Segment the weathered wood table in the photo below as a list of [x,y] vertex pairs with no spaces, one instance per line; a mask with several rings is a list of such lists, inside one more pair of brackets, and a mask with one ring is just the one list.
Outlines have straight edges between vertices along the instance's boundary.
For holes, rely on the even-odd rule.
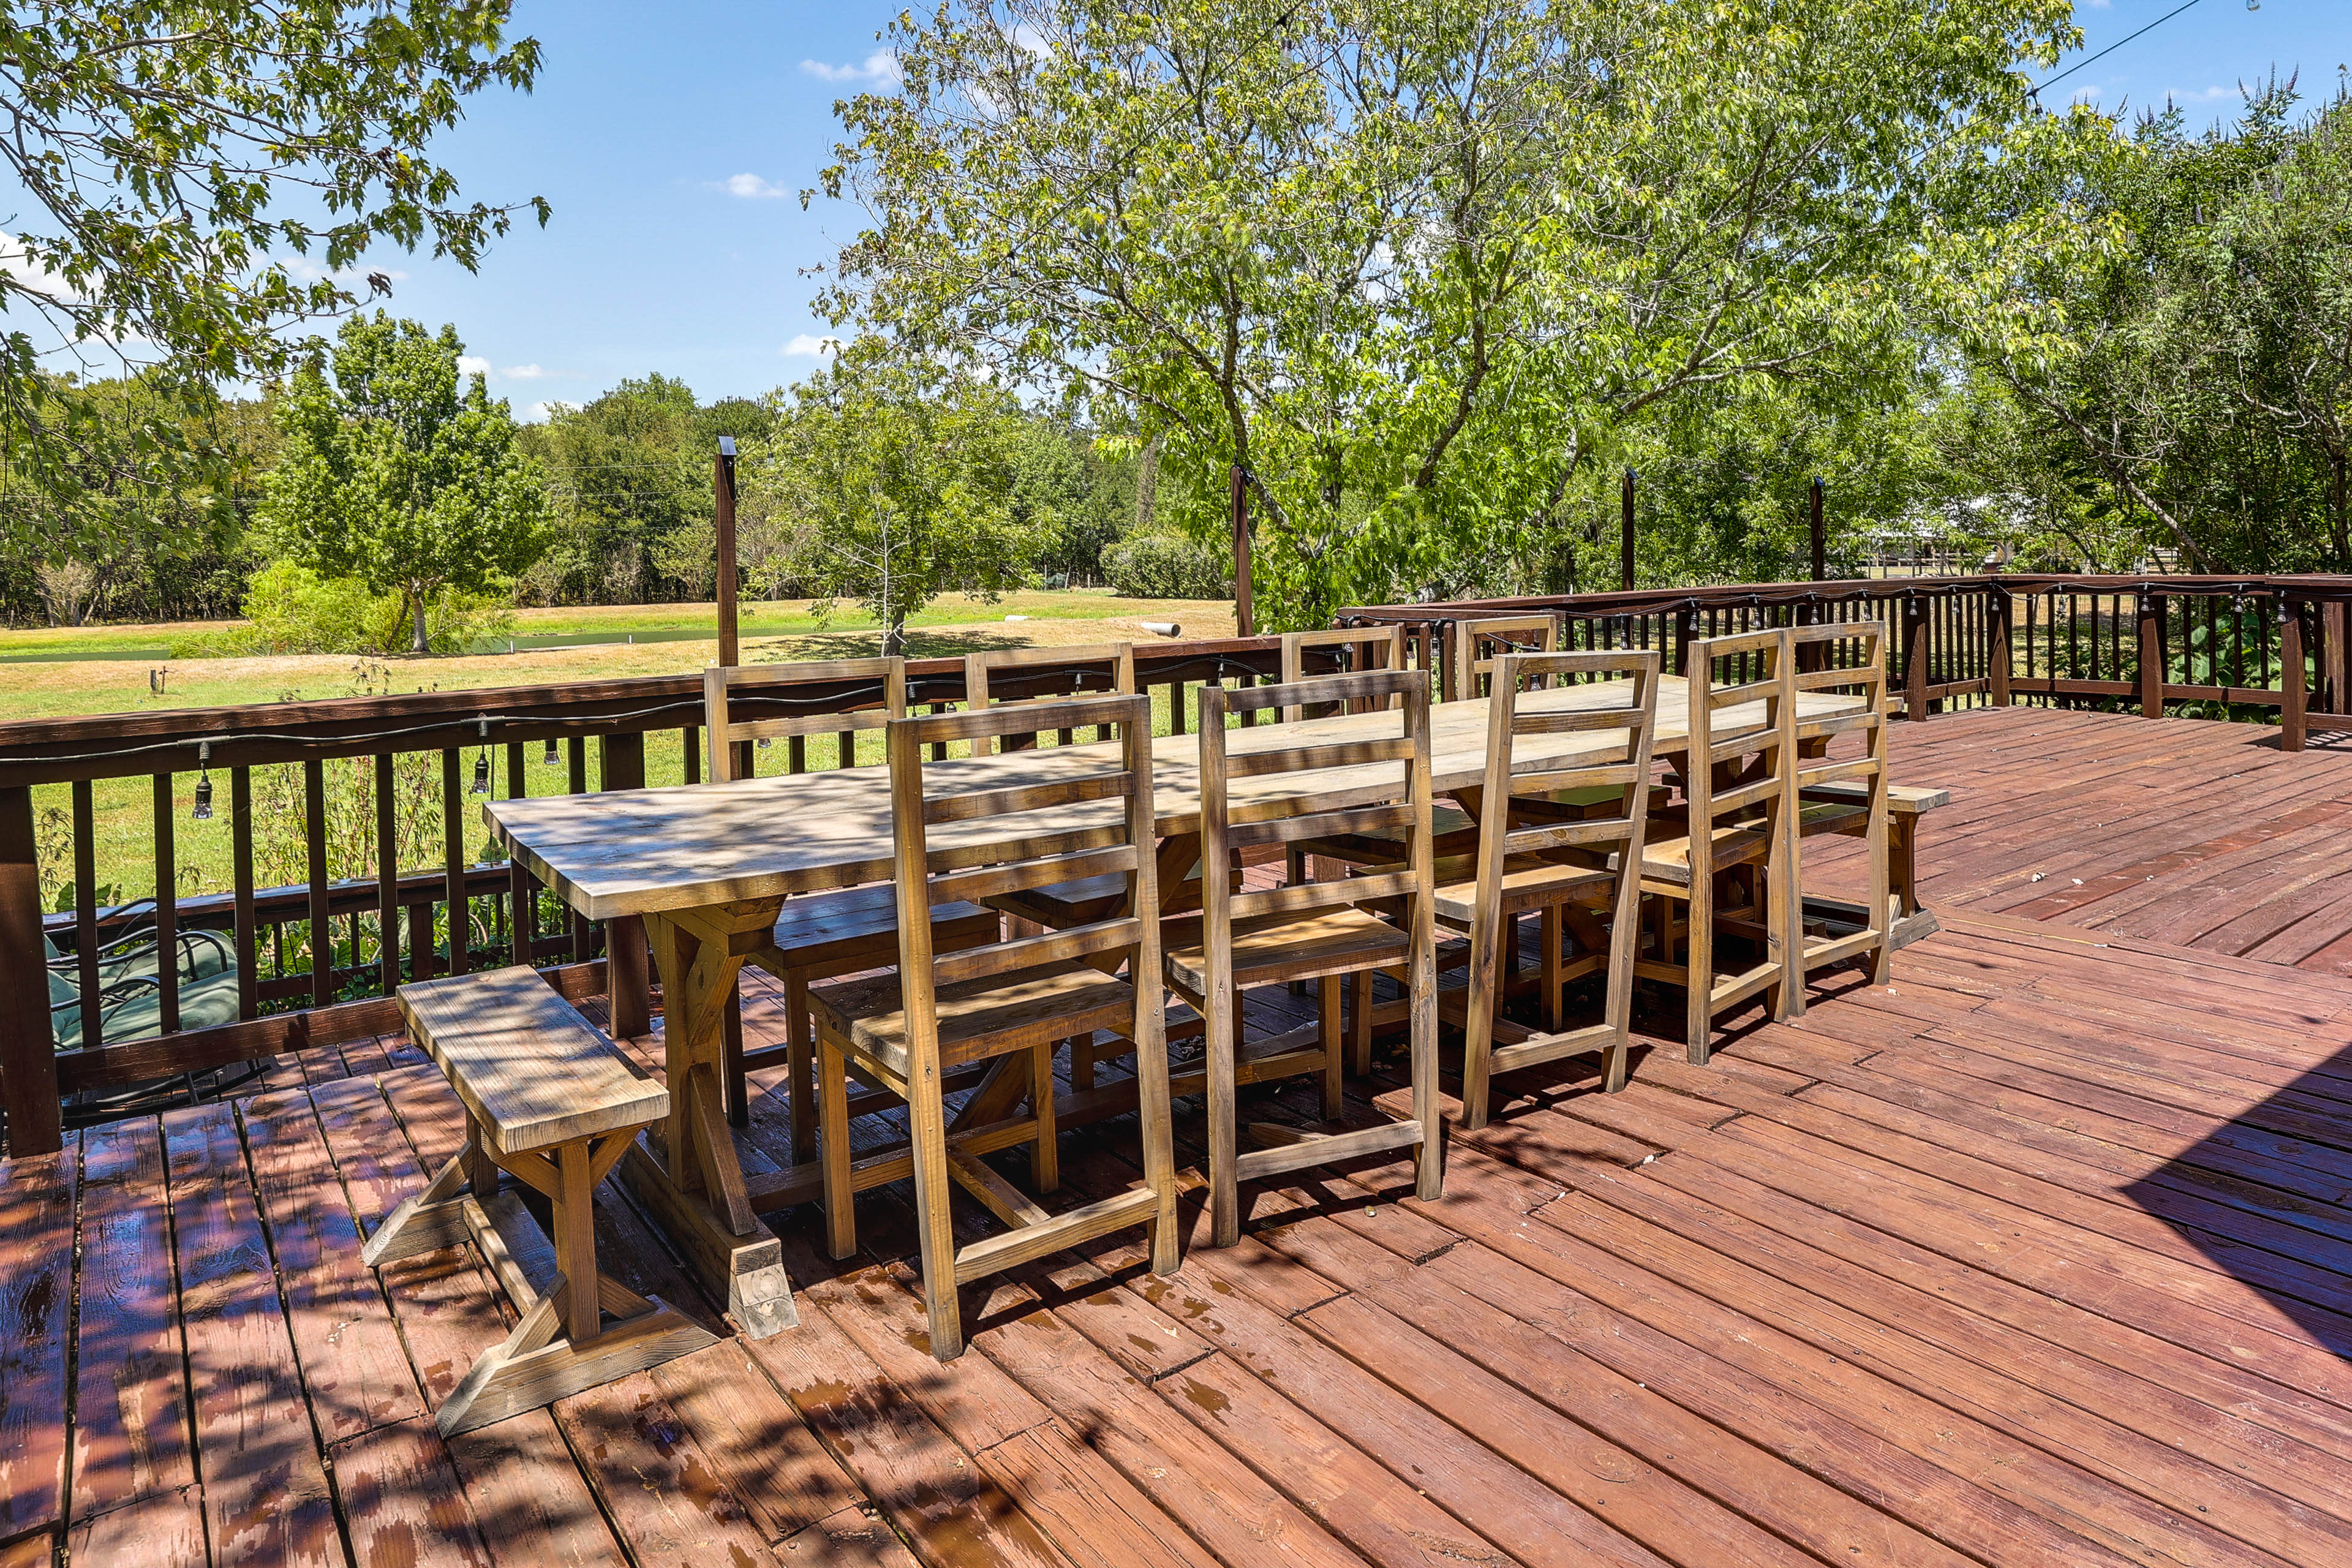
[[[883,767],[867,766],[737,782],[492,802],[484,814],[512,856],[582,915],[598,921],[643,916],[662,983],[670,1116],[631,1151],[623,1172],[751,1335],[772,1333],[794,1321],[778,1242],[756,1216],[820,1194],[815,1165],[748,1182],[723,1110],[721,1023],[746,955],[763,943],[786,897],[887,879],[893,873],[888,778]],[[1163,889],[1178,889],[1198,847],[1197,738],[1175,734],[1155,742],[1155,786]],[[1328,809],[1376,800],[1395,787],[1394,763],[1359,768],[1264,774],[1233,781],[1234,809]],[[1433,708],[1433,787],[1442,795],[1474,788],[1483,780],[1487,719],[1483,699],[1443,703]],[[1086,747],[1038,749],[932,764],[940,782],[966,771],[1005,784],[1046,781],[1090,766]],[[1236,731],[1230,752],[1389,732],[1394,716],[1369,712]],[[1654,753],[1672,757],[1687,745],[1686,689],[1679,678],[1660,681]],[[1522,755],[1566,760],[1622,748],[1622,730],[1522,738]],[[1820,737],[1820,722],[1853,706],[1853,698],[1813,693],[1799,699],[1799,738]],[[1085,826],[1118,805],[1094,801],[1034,814],[1042,832]],[[1599,702],[1591,685],[1525,694],[1521,710],[1568,710]],[[930,831],[932,849],[951,847],[960,834],[1001,835],[1002,824],[940,824]],[[1058,1111],[1063,1125],[1117,1112],[1116,1093],[1096,1090],[1104,1102]],[[1736,707],[1716,720],[1718,727],[1754,720]]]

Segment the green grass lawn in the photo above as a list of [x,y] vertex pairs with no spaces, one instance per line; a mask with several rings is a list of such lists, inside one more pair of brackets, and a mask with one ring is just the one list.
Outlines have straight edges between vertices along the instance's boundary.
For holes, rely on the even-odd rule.
[[[711,629],[711,639],[546,648],[506,654],[379,660],[322,656],[0,664],[0,721],[423,690],[545,685],[588,679],[695,673],[716,658],[714,609],[708,605],[618,606],[519,612],[518,636]],[[1139,628],[1146,620],[1181,623],[1186,638],[1233,635],[1230,603],[1124,599],[1101,589],[1008,595],[993,603],[954,596],[936,603],[912,623],[911,657],[953,656],[982,647],[1162,640]],[[144,777],[100,781],[92,790],[96,872],[103,904],[152,894],[156,885],[152,781]],[[880,633],[869,619],[842,615],[820,629],[805,601],[744,605],[744,658],[751,663],[877,653]],[[174,837],[181,894],[226,891],[231,885],[228,775],[215,773],[215,818],[192,820],[196,773],[173,776]],[[257,874],[262,884],[302,879],[299,768],[256,769]],[[330,871],[339,877],[373,874],[372,764],[362,760],[329,763]],[[153,647],[199,634],[199,627],[149,626],[0,633],[0,654]],[[417,825],[404,868],[425,869],[441,864],[440,774],[436,757],[408,764],[401,784],[404,815]],[[70,786],[35,789],[47,902],[70,898]],[[685,778],[681,735],[675,730],[646,735],[647,784],[678,784]],[[563,794],[569,765],[546,766],[535,746],[525,762],[527,795]],[[497,858],[480,825],[478,798],[467,797],[461,817],[472,860]],[[820,736],[807,744],[811,768],[836,766],[836,742]],[[489,757],[494,795],[509,795],[506,752],[496,747]],[[784,771],[782,744],[760,754],[761,773]],[[879,760],[880,733],[862,733],[860,761]],[[590,787],[598,786],[598,747],[587,745]],[[469,784],[476,759],[469,750],[462,763]],[[1159,730],[1170,726],[1161,695]]]

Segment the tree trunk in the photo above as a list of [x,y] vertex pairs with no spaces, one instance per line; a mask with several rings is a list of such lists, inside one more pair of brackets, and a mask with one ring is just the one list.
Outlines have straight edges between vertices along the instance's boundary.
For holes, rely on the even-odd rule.
[[429,654],[429,641],[427,628],[425,597],[420,593],[412,591],[413,629],[413,653],[419,655]]
[[904,657],[905,643],[904,617],[894,618],[886,630],[882,653],[885,658]]

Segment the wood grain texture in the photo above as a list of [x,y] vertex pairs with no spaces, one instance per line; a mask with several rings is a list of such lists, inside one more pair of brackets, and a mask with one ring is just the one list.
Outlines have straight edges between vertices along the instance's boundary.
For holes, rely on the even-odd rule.
[[444,1068],[458,1094],[479,1121],[490,1147],[502,1153],[524,1152],[659,1120],[669,1114],[669,1091],[640,1070],[527,966],[404,985],[397,995],[410,1035]]
[[157,1493],[187,1489],[195,1479],[188,1442],[186,1388],[160,1131],[154,1120],[142,1118],[87,1130],[82,1137],[83,1186],[73,1463],[75,1515],[83,1519]]
[[0,1162],[0,1540],[53,1529],[64,1520],[66,1479],[68,1320],[73,1296],[73,1239],[80,1152],[78,1140],[61,1152]]

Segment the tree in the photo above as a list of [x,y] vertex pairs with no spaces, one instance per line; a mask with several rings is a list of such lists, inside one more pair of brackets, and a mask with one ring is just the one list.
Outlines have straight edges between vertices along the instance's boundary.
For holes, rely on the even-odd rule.
[[1021,460],[1029,424],[1014,401],[1000,389],[926,356],[902,354],[870,338],[846,347],[835,363],[778,398],[773,433],[742,447],[738,483],[787,540],[792,572],[818,594],[823,616],[842,597],[862,602],[884,626],[886,653],[903,652],[907,618],[941,593],[959,589],[991,596],[1022,580],[1034,550],[1056,524],[1051,513],[1021,496]]
[[[466,97],[495,83],[527,90],[539,68],[536,41],[506,37],[507,0],[11,0],[0,5],[0,162],[25,195],[0,243],[0,458],[23,484],[68,498],[88,485],[91,465],[131,460],[134,474],[170,465],[180,454],[177,413],[153,413],[131,438],[110,437],[78,384],[47,373],[62,355],[86,373],[99,357],[142,371],[151,391],[201,405],[220,382],[271,379],[285,368],[287,324],[347,309],[390,286],[382,273],[353,276],[371,245],[429,246],[469,268],[522,210],[547,218],[543,201],[500,206],[461,203],[454,175],[425,154],[433,134],[457,121]],[[0,535],[26,536],[21,512],[0,518]]]
[[445,588],[480,594],[528,567],[545,547],[543,480],[538,466],[518,449],[517,428],[505,401],[489,399],[482,375],[473,375],[460,394],[457,362],[463,347],[451,326],[434,336],[415,321],[393,320],[381,311],[345,321],[332,354],[315,338],[277,412],[285,448],[268,479],[260,520],[263,542],[301,565],[329,576],[356,578],[373,594],[398,594],[413,631],[413,651],[428,651],[427,607]]
[[1159,439],[1170,491],[1207,505],[1194,530],[1212,531],[1228,464],[1257,478],[1260,603],[1290,625],[1319,621],[1346,600],[1459,587],[1542,547],[1579,473],[1649,411],[1692,390],[1771,378],[1884,384],[1915,374],[1917,296],[1969,297],[1991,257],[2065,229],[2053,204],[2014,208],[1985,171],[2062,140],[2029,100],[2019,68],[2073,40],[2067,0],[1735,0],[1697,7],[1675,0],[1359,0],[1276,11],[1216,0],[979,0],[901,18],[889,32],[905,82],[837,106],[850,136],[820,184],[865,202],[872,226],[840,255],[826,307],[1090,408],[1098,425]]

